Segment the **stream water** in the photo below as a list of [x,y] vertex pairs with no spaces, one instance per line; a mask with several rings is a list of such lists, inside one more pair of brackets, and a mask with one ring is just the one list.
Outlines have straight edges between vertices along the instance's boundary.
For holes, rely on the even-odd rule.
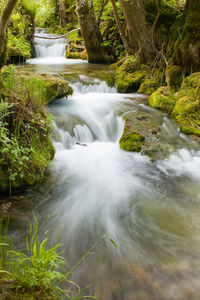
[[[200,300],[200,166],[200,152],[197,145],[185,136],[180,134],[177,126],[161,113],[150,108],[141,94],[118,94],[113,83],[113,72],[106,66],[90,65],[82,61],[68,60],[64,58],[64,41],[52,41],[36,39],[35,44],[37,58],[29,60],[27,65],[18,67],[32,72],[53,73],[68,79],[75,92],[70,98],[55,99],[48,107],[53,116],[53,140],[56,150],[56,155],[51,167],[49,181],[36,189],[27,191],[28,196],[33,202],[34,210],[39,217],[41,231],[45,229],[47,217],[49,221],[47,226],[54,244],[59,240],[64,244],[65,254],[72,267],[103,234],[107,235],[73,273],[72,279],[83,288],[92,282],[94,284],[85,294],[96,295],[99,300],[174,300]],[[130,111],[146,111],[162,127],[162,133],[169,144],[176,144],[177,150],[164,160],[153,162],[146,156],[121,150],[118,142],[124,127],[123,115]]]

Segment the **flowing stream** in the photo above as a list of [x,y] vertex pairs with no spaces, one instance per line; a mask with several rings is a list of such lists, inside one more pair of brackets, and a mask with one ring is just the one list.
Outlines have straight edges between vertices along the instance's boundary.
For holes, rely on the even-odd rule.
[[[106,236],[72,274],[72,280],[83,288],[92,283],[86,294],[95,295],[101,300],[174,300],[199,300],[200,291],[200,152],[193,141],[180,133],[178,127],[161,113],[149,107],[141,94],[118,94],[112,82],[113,75],[107,66],[90,65],[82,61],[68,60],[64,58],[65,41],[52,41],[36,39],[35,44],[37,58],[29,60],[27,65],[20,68],[35,72],[58,73],[69,81],[75,92],[70,98],[55,99],[48,107],[53,116],[53,140],[56,150],[56,155],[51,167],[51,173],[48,183],[42,185],[36,190],[28,190],[28,196],[33,200],[34,208],[40,219],[40,230],[45,230],[47,217],[49,221],[47,226],[51,233],[52,243],[59,241],[65,245],[65,254],[71,267],[75,264],[102,235]],[[150,115],[162,128],[161,133],[170,146],[176,145],[166,159],[152,162],[147,156],[121,150],[119,146],[119,140],[124,126],[123,115],[130,111],[141,111]]]

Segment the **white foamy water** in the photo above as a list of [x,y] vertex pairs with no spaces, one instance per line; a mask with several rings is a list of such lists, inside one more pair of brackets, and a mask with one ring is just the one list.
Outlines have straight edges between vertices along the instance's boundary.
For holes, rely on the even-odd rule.
[[[116,93],[103,82],[96,81],[86,86],[80,83],[72,84],[75,92],[67,101],[60,99],[51,104],[50,109],[54,116],[55,126],[55,146],[57,150],[52,171],[56,179],[56,186],[45,194],[43,203],[45,212],[47,203],[51,213],[57,213],[52,222],[52,226],[58,228],[66,248],[66,252],[72,260],[76,261],[104,232],[117,243],[117,249],[107,240],[102,243],[88,261],[81,266],[74,279],[88,284],[92,280],[97,281],[102,287],[98,294],[101,299],[107,291],[106,287],[109,277],[112,282],[117,281],[121,286],[119,299],[124,299],[125,286],[133,296],[136,291],[131,282],[127,283],[127,278],[132,278],[137,287],[137,277],[132,277],[131,268],[140,268],[151,276],[151,269],[154,265],[157,280],[162,284],[161,277],[166,275],[166,285],[174,284],[174,274],[169,275],[163,271],[170,260],[175,270],[181,269],[183,264],[190,268],[200,253],[199,235],[200,225],[197,221],[200,208],[197,200],[200,194],[199,181],[199,167],[200,157],[198,152],[184,148],[170,155],[168,159],[152,163],[148,157],[142,155],[121,150],[119,146],[119,139],[122,133],[124,124],[121,114],[123,110],[127,111],[127,107],[133,111],[141,109],[151,114],[153,119],[157,117],[155,111],[130,99],[132,97],[137,98],[137,94],[128,95]],[[191,286],[185,285],[189,291],[195,285],[193,276],[186,276],[184,272],[179,273],[175,287],[174,299],[179,299],[184,291],[178,284],[190,280]],[[168,119],[163,118],[163,135],[168,137],[170,144],[180,136],[178,131]],[[105,299],[113,299],[114,283],[110,283],[109,292]],[[155,297],[155,292],[151,286],[148,296]],[[99,266],[95,258],[99,255],[103,261]],[[167,292],[163,292],[162,299],[167,299]],[[143,284],[144,291],[150,282]],[[97,92],[93,91],[96,84]],[[196,287],[195,294],[200,289]],[[186,143],[184,137],[182,142]]]

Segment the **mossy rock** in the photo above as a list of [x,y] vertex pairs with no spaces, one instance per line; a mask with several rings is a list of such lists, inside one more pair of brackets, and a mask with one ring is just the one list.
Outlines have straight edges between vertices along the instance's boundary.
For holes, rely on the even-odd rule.
[[169,87],[160,87],[159,89],[150,96],[149,101],[150,106],[154,107],[155,108],[160,109],[165,112],[169,114],[173,111],[175,104],[175,100],[176,100],[173,94],[171,94],[168,88]]
[[142,83],[139,88],[137,92],[140,93],[147,94],[145,95],[150,95],[156,91],[160,85],[159,86],[159,82],[153,79],[146,78]]
[[[172,113],[172,115],[175,119],[179,121],[179,122],[184,121],[188,122],[198,118],[199,108],[199,103],[196,101],[194,101],[194,98],[190,96],[184,96],[177,101]],[[192,116],[192,120],[191,118]]]
[[128,56],[125,58],[113,65],[116,69],[116,81],[117,91],[121,93],[123,93],[131,91],[137,91],[145,76],[145,70],[139,70],[140,66],[139,60],[133,56]]
[[199,129],[192,127],[184,126],[180,126],[180,128],[181,132],[187,135],[193,135],[199,137],[200,137],[200,129]]
[[75,59],[77,59],[88,60],[88,56],[86,50],[85,50],[81,52],[66,52],[66,58]]
[[181,67],[180,66],[172,65],[168,65],[166,69],[166,81],[168,85],[168,86],[172,91],[176,91],[180,88],[183,78],[183,72]]
[[31,100],[37,104],[42,104],[40,103],[46,104],[58,97],[62,97],[67,96],[72,94],[73,90],[66,81],[57,77],[53,76],[49,74],[32,74],[28,72],[18,71],[11,66],[7,67],[1,68],[0,77],[0,94],[4,97],[15,97],[16,93],[20,99],[29,97],[29,100]]
[[[175,93],[175,90],[170,89],[170,87],[161,87],[155,92],[151,95],[149,99],[149,103],[152,107],[157,108],[172,115],[173,118],[177,121],[180,126],[180,130],[185,134],[190,135],[194,135],[199,137],[200,119],[200,72],[196,72],[185,78],[182,83],[179,91]],[[172,73],[180,74],[180,68],[176,70],[176,66],[172,66]],[[170,67],[167,72],[171,71]]]
[[77,40],[75,41],[70,43],[70,45],[66,46],[66,58],[77,59],[88,60],[88,57],[87,52],[85,46],[82,45],[81,42],[77,44]]
[[121,149],[128,151],[136,152],[140,152],[145,138],[140,134],[137,132],[134,132],[124,135],[121,137],[119,142]]
[[192,74],[184,79],[181,86],[181,90],[184,92],[188,93],[195,92],[194,89],[196,89],[200,87],[200,72],[196,72]]
[[137,91],[144,79],[146,74],[146,71],[140,70],[142,71],[135,71],[134,73],[130,73],[124,72],[118,69],[117,68],[116,77],[116,83],[117,91],[121,93],[130,92],[132,91],[135,92]]
[[48,103],[54,99],[60,97],[66,97],[72,94],[73,92],[72,88],[69,85],[66,81],[58,77],[53,76],[48,74],[41,74],[35,77],[43,80],[44,82],[44,86],[46,90],[45,97],[47,99],[44,99],[45,103]]
[[120,146],[123,150],[135,152],[140,152],[141,154],[149,156],[152,161],[166,158],[171,152],[171,148],[173,151],[175,147],[173,144],[169,146],[169,142],[165,135],[161,134],[162,129],[163,117],[161,113],[154,111],[154,113],[150,114],[140,111],[136,111],[138,112],[133,112],[126,114],[125,120],[125,124],[122,136],[119,142]]
[[198,72],[199,73],[194,73],[183,80],[180,91],[176,94],[176,98],[177,98],[176,104],[172,113],[172,115],[179,123],[179,124],[183,125],[183,124],[194,128],[199,129],[200,123],[200,73]]
[[26,51],[20,51],[22,50],[16,47],[8,47],[8,62],[11,63],[16,63],[25,62],[26,60],[27,59],[31,57],[30,51],[28,52],[29,51],[24,52]]

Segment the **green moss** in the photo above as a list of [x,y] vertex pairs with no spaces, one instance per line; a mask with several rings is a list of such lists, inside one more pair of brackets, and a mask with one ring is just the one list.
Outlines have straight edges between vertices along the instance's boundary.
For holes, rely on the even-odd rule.
[[155,108],[160,109],[165,112],[170,113],[172,112],[175,105],[175,98],[173,94],[170,94],[170,93],[167,87],[160,87],[159,89],[150,96],[149,101],[150,106],[154,107]]
[[200,85],[200,72],[195,72],[197,73],[194,73],[184,79],[182,83],[181,88],[182,92],[186,93],[191,92],[189,93],[194,92],[195,95],[195,91],[196,93]]
[[179,122],[185,118],[191,118],[191,117],[196,119],[199,116],[197,116],[199,108],[198,110],[199,103],[196,101],[195,102],[193,98],[188,96],[184,96],[177,101],[173,111],[172,114]]
[[199,136],[200,118],[200,73],[193,73],[193,74],[185,78],[182,83],[180,91],[176,94],[176,104],[172,112],[172,115],[175,120],[179,123],[181,127],[181,131],[186,134],[191,134]]
[[118,64],[116,71],[116,85],[118,92],[125,93],[123,92],[132,91],[137,91],[143,81],[145,77],[147,72],[146,70],[146,66],[143,65],[141,66],[138,59],[137,59],[133,56],[129,56],[125,60],[124,59],[122,64]]
[[[125,135],[123,134],[119,142],[121,149],[128,151],[136,152],[140,152],[145,139],[142,135],[136,132],[132,132],[130,133]],[[125,130],[126,132],[126,129]]]
[[0,93],[3,97],[7,97],[7,96],[15,98],[17,93],[17,96],[25,102],[29,99],[36,104],[42,104],[40,103],[46,104],[58,97],[62,97],[67,96],[72,94],[72,89],[65,80],[61,79],[58,77],[53,76],[49,74],[29,74],[31,73],[21,71],[21,72],[17,71],[14,67],[10,66],[9,67],[3,68],[0,74]]
[[87,60],[88,60],[88,57],[87,52],[82,40],[80,39],[76,39],[76,38],[73,40],[71,40],[70,44],[66,46],[66,58],[78,59]]
[[200,129],[195,128],[186,126],[180,126],[180,128],[181,132],[187,135],[194,135],[200,137]]
[[146,78],[140,86],[139,90],[138,88],[138,93],[144,93],[142,94],[150,95],[157,90],[159,86],[159,82],[155,80],[147,78]]
[[180,66],[172,65],[168,65],[166,69],[166,81],[168,85],[168,86],[172,91],[176,91],[180,88],[182,81],[182,68]]
[[66,58],[77,59],[88,60],[87,52],[85,51],[81,51],[83,52],[66,52]]

